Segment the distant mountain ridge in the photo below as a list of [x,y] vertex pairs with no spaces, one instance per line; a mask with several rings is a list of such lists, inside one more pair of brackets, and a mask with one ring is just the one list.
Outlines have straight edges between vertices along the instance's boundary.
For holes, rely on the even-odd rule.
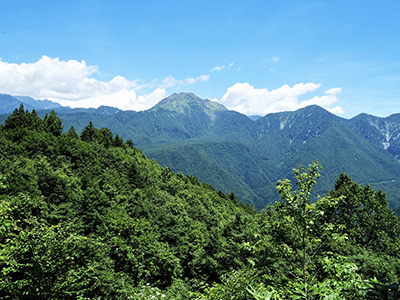
[[[22,102],[16,98],[10,95],[4,94],[0,94],[0,114],[11,114],[14,109],[19,107]],[[29,110],[32,110],[34,107],[26,103],[24,103],[24,107]]]
[[[232,191],[244,202],[253,203],[259,209],[272,202],[279,199],[275,189],[276,180],[289,177],[294,165],[307,165],[318,159],[325,168],[316,191],[322,195],[333,188],[334,181],[342,171],[347,173],[361,184],[371,183],[374,188],[381,188],[387,192],[393,208],[400,205],[400,196],[397,192],[400,188],[400,114],[395,114],[386,118],[382,118],[361,114],[349,120],[339,117],[316,105],[309,106],[292,112],[284,112],[269,114],[263,117],[253,118],[227,109],[221,104],[200,98],[192,93],[180,93],[169,96],[148,110],[138,112],[121,110],[105,106],[94,109],[75,109],[60,107],[54,109],[62,120],[65,132],[73,125],[78,133],[91,121],[96,128],[106,127],[126,140],[130,139],[150,158],[154,158],[160,165],[169,167],[176,172],[190,173],[226,193]],[[0,107],[3,107],[3,98],[14,103],[11,98],[0,94]],[[38,110],[40,116],[51,110]],[[0,117],[0,122],[4,122],[6,115]]]
[[28,96],[12,96],[17,99],[22,102],[21,103],[30,105],[36,109],[55,109],[63,107],[58,103],[46,99],[44,100],[36,100]]
[[371,142],[383,148],[391,154],[398,159],[400,159],[400,114],[397,113],[385,118],[381,118],[366,114],[361,114],[351,119],[352,122],[358,132],[365,138]]
[[0,94],[0,114],[9,114],[13,112],[15,108],[18,108],[22,103],[26,109],[30,110],[34,109],[36,110],[55,109],[63,107],[58,103],[53,102],[49,100],[36,100],[28,96],[13,96],[5,94]]
[[75,113],[89,113],[105,115],[112,115],[119,112],[123,112],[127,114],[133,114],[137,111],[124,111],[117,108],[112,107],[108,106],[101,106],[97,108],[73,108],[66,106],[67,107],[62,106],[58,103],[48,100],[36,100],[28,96],[13,96],[5,94],[0,94],[0,115],[5,114],[10,114],[23,103],[24,108],[30,110],[35,109],[36,111],[47,110],[53,110],[58,113],[72,114]]

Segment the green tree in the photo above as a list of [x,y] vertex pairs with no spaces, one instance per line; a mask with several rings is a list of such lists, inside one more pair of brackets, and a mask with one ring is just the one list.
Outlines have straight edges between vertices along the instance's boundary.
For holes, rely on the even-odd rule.
[[88,125],[82,131],[80,136],[81,140],[85,141],[86,142],[91,142],[93,141],[97,130],[93,125],[92,121],[90,121]]
[[335,183],[335,189],[329,192],[328,196],[337,198],[340,197],[341,201],[333,207],[327,208],[324,215],[324,221],[332,223],[340,223],[344,225],[342,233],[347,235],[352,243],[374,251],[384,252],[388,254],[398,255],[398,248],[397,243],[400,236],[400,226],[397,217],[393,211],[389,208],[389,204],[385,193],[380,190],[374,191],[369,184],[362,187],[356,182],[352,181],[351,177],[342,172]]
[[133,141],[130,139],[129,139],[125,142],[128,146],[129,147],[133,149],[135,145]]
[[44,125],[46,130],[47,131],[58,137],[59,136],[62,134],[63,127],[61,119],[57,116],[54,110],[52,110],[48,116],[46,112],[46,114],[43,120]]
[[100,144],[104,145],[107,148],[113,145],[113,133],[107,128],[103,127],[103,128],[99,130],[95,136],[96,141]]
[[43,120],[39,117],[34,108],[31,113],[27,110],[24,110],[22,103],[19,108],[14,110],[12,114],[8,116],[3,127],[3,130],[9,133],[13,140],[20,140],[23,136],[27,134],[27,131],[41,131],[45,128]]
[[79,139],[79,136],[76,131],[74,127],[75,126],[71,126],[67,133],[67,136],[74,139]]
[[267,288],[249,289],[256,299],[322,299],[322,297],[335,295],[336,299],[346,297],[353,299],[363,297],[363,291],[368,285],[356,272],[357,268],[355,264],[347,263],[344,257],[337,258],[325,246],[335,243],[345,243],[346,235],[341,234],[342,224],[338,223],[325,223],[323,217],[326,210],[337,205],[341,198],[328,197],[320,198],[315,202],[310,204],[310,195],[320,175],[319,170],[322,168],[317,161],[305,168],[295,168],[293,172],[298,187],[294,192],[290,180],[286,179],[278,182],[277,189],[282,198],[282,202],[277,202],[275,208],[278,219],[274,222],[267,224],[270,228],[273,242],[280,248],[273,254],[279,259],[286,270],[286,275],[276,279],[276,274],[266,276],[271,283]]
[[[52,214],[48,204],[41,198],[36,197],[32,198],[21,193],[18,197],[1,196],[0,203],[0,294],[2,299],[62,299],[127,298],[132,294],[131,289],[127,284],[123,290],[124,282],[130,280],[123,274],[115,274],[109,255],[109,246],[100,238],[95,236],[89,237],[78,234],[80,225],[76,219],[54,225],[49,224],[49,220],[58,218]],[[6,178],[0,175],[0,188],[6,188],[2,182]]]
[[5,121],[4,129],[14,129],[20,127],[26,126],[28,123],[28,119],[27,117],[28,111],[25,111],[22,103],[19,108],[20,109],[15,109],[12,114],[8,116],[8,117]]
[[118,147],[122,147],[124,145],[123,140],[123,138],[119,137],[119,136],[117,133],[113,141],[113,146]]

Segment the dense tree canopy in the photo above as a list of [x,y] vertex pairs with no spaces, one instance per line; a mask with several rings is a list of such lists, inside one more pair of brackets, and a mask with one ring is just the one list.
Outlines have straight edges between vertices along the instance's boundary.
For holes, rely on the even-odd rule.
[[342,223],[345,227],[344,233],[355,243],[363,247],[377,251],[382,251],[386,253],[392,253],[398,250],[394,244],[399,238],[400,233],[398,224],[398,220],[393,211],[389,207],[386,195],[382,190],[374,191],[368,184],[362,187],[357,183],[352,181],[347,174],[341,173],[335,183],[335,189],[329,192],[328,196],[335,197],[344,196],[338,205],[329,209],[325,215],[327,220]]
[[308,299],[318,299],[336,289],[338,300],[351,295],[366,296],[360,292],[373,288],[370,277],[385,284],[399,282],[399,223],[388,206],[384,193],[360,186],[343,173],[339,176],[334,190],[313,204],[308,201],[319,174],[317,163],[306,169],[294,169],[299,189],[293,192],[289,180],[277,184],[283,200],[259,213],[251,206],[242,204],[233,192],[226,194],[188,174],[174,173],[168,168],[162,168],[153,160],[148,160],[130,139],[126,143],[107,128],[97,129],[90,122],[79,136],[73,127],[63,134],[61,121],[53,112],[41,119],[35,111],[27,112],[22,106],[11,114],[0,131],[0,294],[2,299],[138,299],[162,298],[175,299],[259,299],[268,295],[285,299],[300,297]]

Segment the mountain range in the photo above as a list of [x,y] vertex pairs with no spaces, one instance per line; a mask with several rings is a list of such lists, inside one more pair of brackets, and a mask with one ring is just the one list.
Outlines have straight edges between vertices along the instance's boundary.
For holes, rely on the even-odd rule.
[[66,132],[73,126],[79,134],[92,120],[93,125],[99,128],[106,127],[126,140],[130,139],[150,158],[154,159],[162,166],[167,166],[174,171],[192,175],[226,193],[233,191],[241,201],[252,204],[259,209],[279,199],[275,189],[276,181],[285,178],[291,178],[291,171],[297,165],[307,165],[317,160],[325,167],[315,190],[322,196],[334,187],[334,182],[341,172],[347,173],[356,181],[363,185],[370,183],[373,188],[386,191],[392,208],[400,206],[400,196],[397,192],[400,187],[400,114],[394,114],[385,118],[362,114],[350,119],[341,118],[316,105],[309,106],[293,112],[284,112],[250,117],[228,109],[221,104],[200,98],[192,93],[181,93],[169,96],[150,109],[141,112],[123,111],[113,107],[103,106],[96,109],[72,109],[47,100],[35,100],[29,97],[0,95],[0,120],[2,124],[9,114],[22,103],[27,110],[35,109],[41,117],[53,109],[61,119]]

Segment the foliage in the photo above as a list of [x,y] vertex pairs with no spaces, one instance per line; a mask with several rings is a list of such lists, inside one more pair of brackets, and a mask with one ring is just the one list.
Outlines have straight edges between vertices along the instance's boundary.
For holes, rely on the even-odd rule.
[[[354,298],[370,278],[376,277],[379,283],[391,284],[399,278],[398,259],[398,223],[387,213],[387,202],[380,192],[356,193],[357,197],[369,197],[360,202],[365,206],[377,208],[371,218],[357,224],[360,232],[369,232],[366,227],[378,224],[380,212],[393,229],[375,226],[367,244],[361,245],[335,214],[350,194],[329,195],[310,203],[311,192],[319,175],[319,166],[315,164],[304,170],[296,169],[295,174],[300,189],[292,191],[290,180],[281,181],[278,185],[283,201],[259,213],[252,205],[244,205],[234,192],[225,193],[189,174],[177,173],[149,159],[130,141],[125,142],[107,128],[97,129],[90,121],[79,137],[73,126],[67,133],[60,133],[62,124],[56,114],[51,113],[43,119],[21,108],[14,111],[0,129],[0,218],[0,296],[5,299],[154,299],[247,299],[269,295],[286,297],[321,296],[335,292],[341,297]],[[360,214],[357,209],[351,213]]]
[[258,290],[264,287],[262,280],[263,280],[256,270],[252,269],[244,269],[242,270],[231,270],[225,274],[221,278],[222,283],[217,283],[211,286],[205,286],[204,293],[196,295],[196,299],[213,300],[228,300],[232,299],[243,300],[252,298],[252,291],[247,290],[249,286],[256,286]]
[[153,146],[141,147],[149,158],[153,158],[162,166],[168,166],[175,172],[184,172],[190,174],[196,174],[196,177],[203,182],[212,183],[213,187],[225,193],[233,192],[240,198],[242,202],[253,204],[256,208],[263,208],[262,200],[264,195],[258,194],[256,190],[266,186],[272,186],[270,180],[265,171],[266,169],[265,164],[254,158],[248,147],[240,143],[223,141],[203,142],[179,143],[160,146]]
[[[353,298],[362,296],[364,288],[368,287],[367,283],[356,273],[357,267],[353,264],[346,263],[343,257],[338,259],[329,250],[328,246],[333,243],[340,244],[345,242],[348,236],[340,234],[343,225],[339,223],[328,223],[324,221],[323,217],[327,209],[336,206],[340,199],[328,197],[321,198],[310,204],[310,198],[313,187],[320,175],[318,162],[315,162],[306,169],[302,168],[294,168],[294,175],[298,189],[292,192],[292,186],[289,180],[278,181],[277,188],[284,202],[278,202],[275,207],[279,221],[269,224],[273,239],[280,247],[278,254],[279,259],[283,261],[287,270],[287,277],[277,282],[275,278],[268,278],[276,283],[272,286],[263,290],[267,298],[277,294],[284,298],[289,297],[295,299],[309,299],[336,294],[336,296]],[[251,292],[258,298],[260,293],[253,290]]]
[[[307,164],[317,158],[325,167],[324,176],[320,178],[315,194],[325,195],[332,187],[334,181],[340,172],[346,172],[362,185],[370,182],[372,188],[386,190],[391,209],[400,205],[400,196],[397,192],[400,185],[400,164],[394,157],[399,156],[399,141],[394,138],[399,134],[400,120],[397,114],[384,119],[363,114],[349,120],[338,117],[315,105],[292,112],[284,112],[267,115],[254,121],[242,114],[227,110],[221,106],[208,100],[203,100],[191,93],[181,93],[170,96],[151,109],[142,112],[122,111],[115,108],[102,106],[96,109],[75,109],[55,107],[57,113],[63,122],[66,133],[72,125],[80,135],[91,121],[93,127],[107,129],[114,134],[133,142],[150,158],[154,158],[163,166],[167,166],[175,172],[190,173],[225,193],[234,192],[244,203],[252,203],[259,211],[280,198],[275,191],[275,183],[279,179],[288,177],[294,165]],[[111,143],[106,134],[97,141]],[[36,111],[42,117],[52,112],[48,111]],[[2,115],[0,121],[4,121],[6,116]]]
[[[21,108],[15,111],[0,132],[0,171],[3,175],[1,182],[1,235],[2,281],[0,289],[3,297],[36,298],[117,298],[133,296],[138,287],[149,284],[166,295],[185,297],[178,291],[199,291],[203,282],[210,283],[218,280],[229,265],[240,267],[244,265],[246,258],[239,255],[241,241],[234,235],[246,227],[245,223],[236,224],[235,214],[246,215],[250,220],[257,211],[238,202],[234,194],[225,194],[205,187],[193,176],[174,173],[167,168],[162,168],[154,161],[148,160],[141,151],[133,147],[133,142],[128,144],[105,128],[99,130],[89,124],[79,138],[72,127],[68,133],[58,134],[57,125],[49,131],[43,120]],[[60,124],[59,119],[52,113],[46,120],[52,119],[53,124]]]
[[400,234],[398,220],[393,211],[389,209],[388,202],[386,195],[382,190],[374,191],[369,184],[362,187],[357,183],[352,181],[347,174],[341,173],[335,183],[335,189],[330,191],[328,195],[332,197],[342,197],[342,201],[333,208],[328,208],[325,215],[325,221],[334,222],[340,222],[345,226],[342,232],[348,236],[350,240],[356,244],[366,248],[381,252],[396,254],[398,249],[395,243],[398,239]]

